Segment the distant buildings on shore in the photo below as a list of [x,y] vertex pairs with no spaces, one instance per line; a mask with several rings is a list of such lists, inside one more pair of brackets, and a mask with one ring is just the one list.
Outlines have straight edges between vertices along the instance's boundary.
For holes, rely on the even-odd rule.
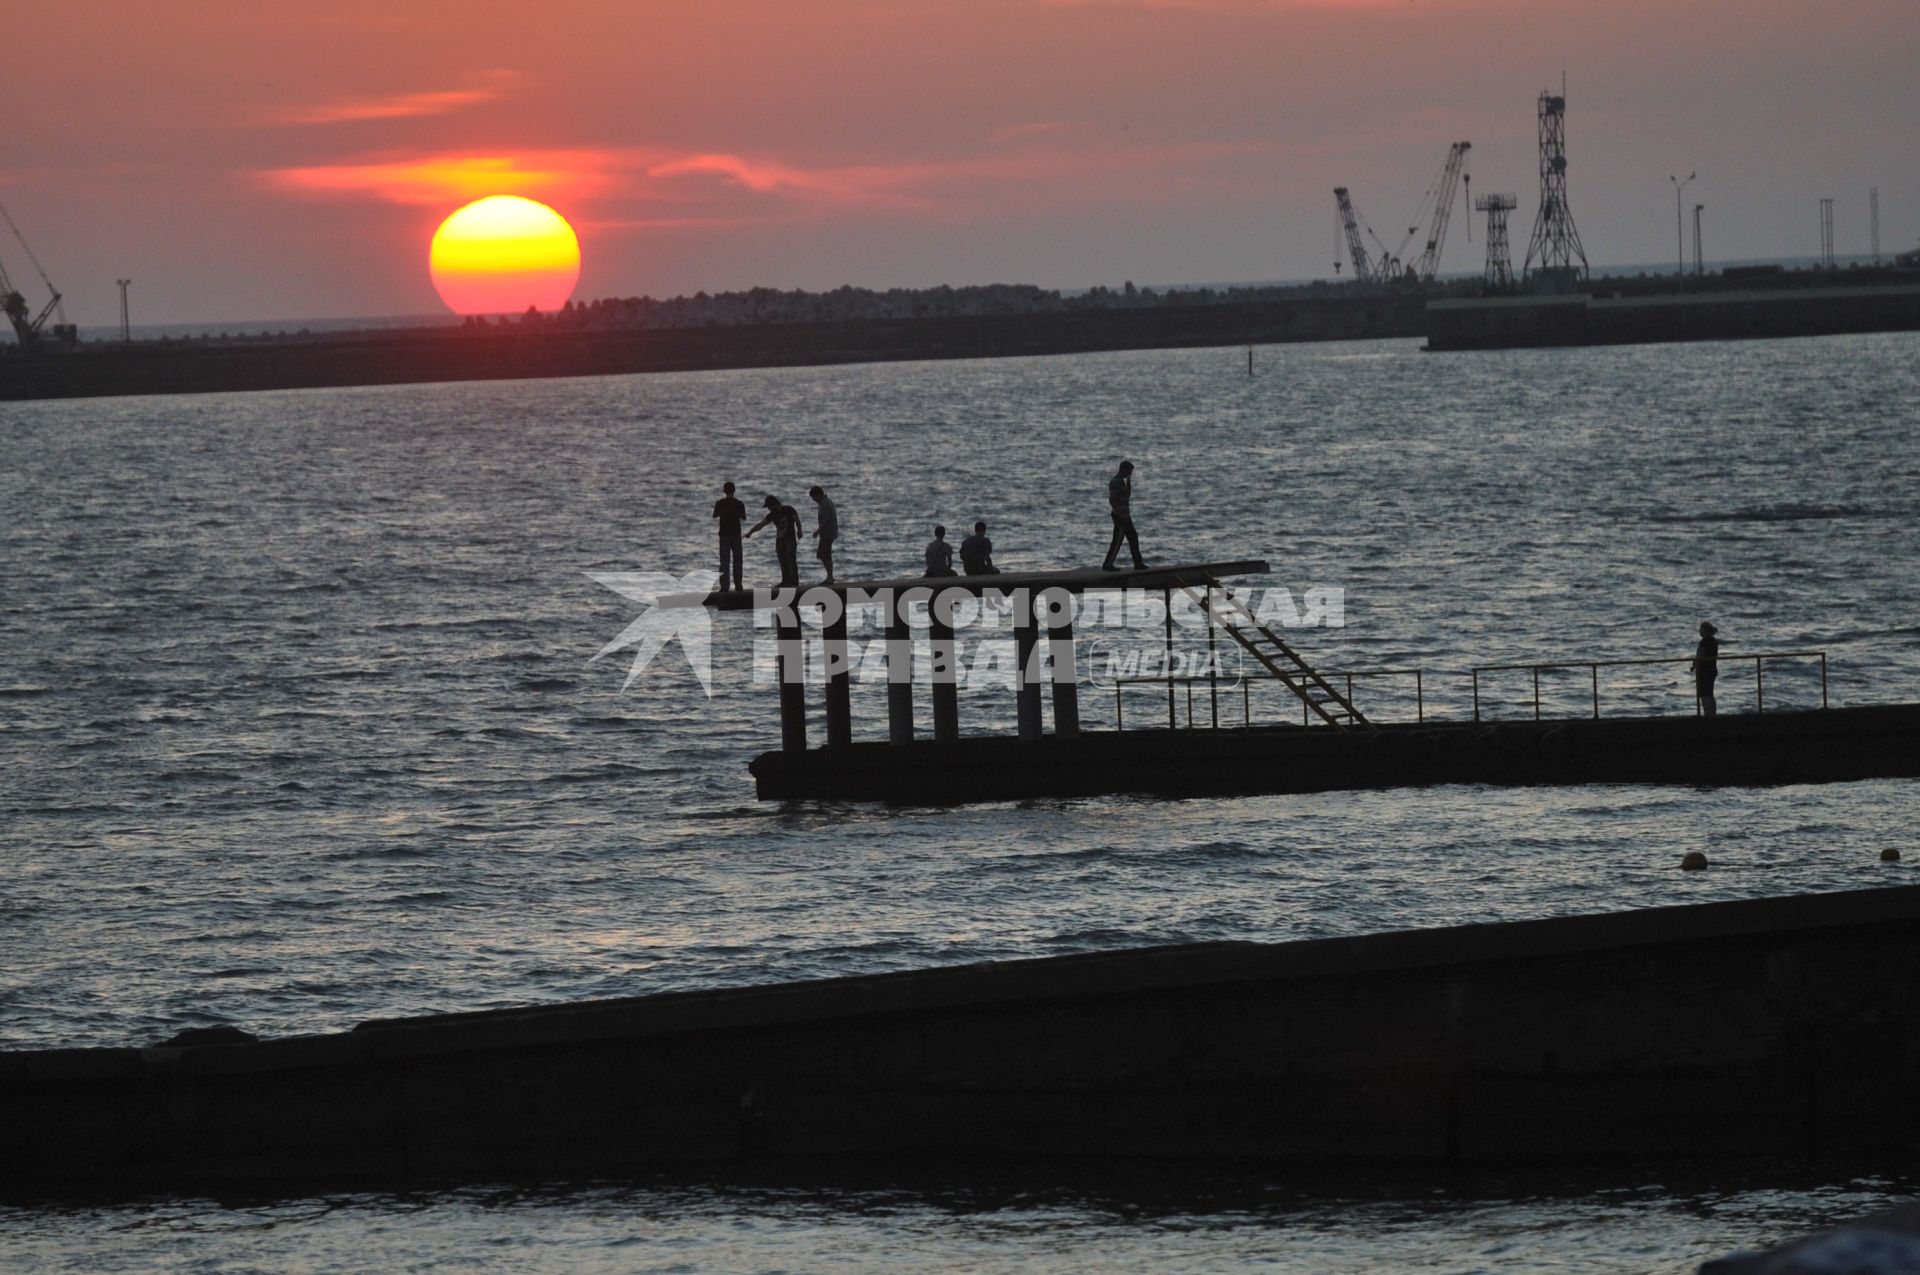
[[1005,284],[878,291],[846,285],[825,293],[763,288],[660,300],[649,297],[604,299],[568,305],[552,315],[531,311],[516,318],[467,318],[466,327],[493,327],[524,323],[578,330],[676,329],[694,327],[1070,313],[1277,301],[1314,293],[1341,294],[1352,290],[1327,284],[1176,288],[1157,290],[1126,283],[1118,290],[1102,286],[1073,294],[1029,285]]

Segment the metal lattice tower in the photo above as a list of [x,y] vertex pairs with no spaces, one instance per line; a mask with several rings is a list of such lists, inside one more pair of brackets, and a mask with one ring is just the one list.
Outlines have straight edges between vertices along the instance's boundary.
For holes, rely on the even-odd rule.
[[1487,213],[1485,283],[1491,289],[1506,290],[1512,288],[1514,281],[1511,265],[1507,222],[1509,213],[1517,207],[1517,196],[1512,194],[1494,194],[1477,198],[1474,202],[1474,209]]
[[1543,90],[1538,100],[1540,185],[1540,205],[1525,263],[1525,279],[1530,282],[1537,280],[1568,290],[1588,274],[1588,264],[1566,198],[1566,166],[1564,128],[1565,98]]

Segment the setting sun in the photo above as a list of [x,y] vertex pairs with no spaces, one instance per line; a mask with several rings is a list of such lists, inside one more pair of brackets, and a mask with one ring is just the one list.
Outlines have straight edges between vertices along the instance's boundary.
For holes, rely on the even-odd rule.
[[556,310],[570,298],[581,271],[578,237],[564,217],[543,203],[516,196],[495,195],[468,204],[446,218],[435,233],[430,250],[430,275],[447,307],[462,315],[519,313],[530,306],[543,311]]

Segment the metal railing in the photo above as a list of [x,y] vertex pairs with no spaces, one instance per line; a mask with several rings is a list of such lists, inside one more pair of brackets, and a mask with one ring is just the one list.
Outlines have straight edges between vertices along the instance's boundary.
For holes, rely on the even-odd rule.
[[[1350,704],[1354,703],[1354,678],[1394,676],[1411,676],[1415,681],[1417,721],[1424,724],[1424,671],[1417,668],[1384,668],[1357,670],[1336,670],[1323,673],[1322,677],[1327,680],[1344,679],[1346,701]],[[1302,700],[1303,726],[1308,724],[1308,705]]]
[[[1480,677],[1482,673],[1528,671],[1532,672],[1534,720],[1541,720],[1540,676],[1542,672],[1587,669],[1590,673],[1593,719],[1600,718],[1600,697],[1598,673],[1601,668],[1681,664],[1691,666],[1695,661],[1690,657],[1590,661],[1575,661],[1477,666],[1471,670],[1473,689],[1473,721],[1481,720]],[[1722,650],[1717,657],[1718,664],[1750,660],[1754,662],[1757,711],[1764,712],[1764,666],[1766,661],[1786,659],[1819,659],[1822,709],[1828,707],[1828,663],[1825,651],[1797,651],[1730,654]],[[1702,711],[1696,698],[1696,714]]]
[[[1481,674],[1524,671],[1532,674],[1532,705],[1534,720],[1542,720],[1541,674],[1582,669],[1589,671],[1592,718],[1601,717],[1600,669],[1641,666],[1692,665],[1692,657],[1661,657],[1657,658],[1580,661],[1564,661],[1476,666],[1469,671],[1472,683],[1472,721],[1482,721]],[[1115,679],[1115,729],[1124,730],[1124,689],[1130,685],[1167,686],[1171,702],[1175,685],[1185,687],[1187,729],[1195,727],[1195,683],[1210,683],[1211,726],[1219,727],[1218,680],[1205,676],[1142,675]],[[1721,652],[1716,661],[1723,664],[1751,661],[1755,669],[1756,711],[1765,713],[1764,667],[1768,661],[1795,659],[1819,660],[1821,709],[1828,708],[1828,660],[1826,651],[1797,651],[1737,653]],[[1410,677],[1414,680],[1417,721],[1424,724],[1424,670],[1415,667],[1328,671],[1321,675],[1328,680],[1343,679],[1348,703],[1353,703],[1355,678]],[[1251,725],[1251,687],[1254,682],[1280,682],[1270,674],[1244,673],[1239,678],[1242,693],[1243,725]],[[1301,703],[1303,726],[1310,725],[1308,705]],[[1696,698],[1696,713],[1702,711]]]
[[[1212,681],[1208,677],[1143,675],[1115,679],[1116,711],[1116,730],[1124,729],[1123,688],[1130,685],[1184,685],[1186,690],[1186,717],[1189,730],[1194,726],[1194,683]],[[1353,703],[1354,678],[1393,676],[1411,676],[1414,680],[1417,720],[1424,724],[1424,671],[1416,668],[1390,669],[1339,670],[1321,674],[1326,680],[1344,679],[1347,702]],[[1279,683],[1280,679],[1265,670],[1255,673],[1242,673],[1239,679],[1243,702],[1243,725],[1251,725],[1250,690],[1254,681]],[[1302,726],[1311,725],[1308,704],[1301,700]],[[1211,699],[1213,726],[1218,727],[1219,712],[1217,699]]]
[[[1218,682],[1205,676],[1143,676],[1114,678],[1116,702],[1115,730],[1124,730],[1123,704],[1123,691],[1125,686],[1140,684],[1166,685],[1185,684],[1186,692],[1187,729],[1194,727],[1194,702],[1193,687],[1196,682],[1207,682],[1216,688]],[[1243,697],[1243,725],[1251,725],[1250,700],[1250,687],[1252,679],[1243,675],[1240,680]],[[1219,724],[1217,691],[1209,697],[1213,718],[1212,727],[1217,728]]]

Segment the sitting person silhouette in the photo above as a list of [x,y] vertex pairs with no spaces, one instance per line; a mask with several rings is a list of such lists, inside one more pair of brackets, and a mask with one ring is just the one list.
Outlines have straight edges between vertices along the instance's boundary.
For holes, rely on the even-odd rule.
[[943,525],[935,525],[934,530],[934,540],[927,545],[925,553],[927,577],[950,577],[957,574],[952,567],[953,547],[945,540],[946,530]]
[[999,570],[991,561],[992,542],[986,535],[986,523],[978,520],[974,525],[973,533],[964,538],[959,547],[959,553],[966,576],[999,574]]

